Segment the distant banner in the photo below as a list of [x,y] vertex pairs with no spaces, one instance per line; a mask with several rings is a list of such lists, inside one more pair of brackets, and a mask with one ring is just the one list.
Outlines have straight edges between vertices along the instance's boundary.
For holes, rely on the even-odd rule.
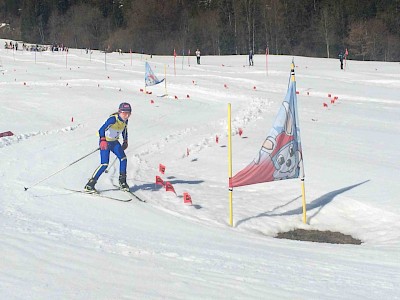
[[249,185],[259,183],[302,177],[304,177],[304,171],[302,157],[302,153],[297,108],[296,85],[294,78],[294,70],[292,70],[291,78],[286,96],[281,106],[272,128],[269,133],[260,150],[257,157],[246,167],[229,180],[229,187],[235,187]]
[[145,84],[146,86],[150,86],[158,84],[164,81],[164,79],[160,80],[156,77],[147,61],[145,64]]

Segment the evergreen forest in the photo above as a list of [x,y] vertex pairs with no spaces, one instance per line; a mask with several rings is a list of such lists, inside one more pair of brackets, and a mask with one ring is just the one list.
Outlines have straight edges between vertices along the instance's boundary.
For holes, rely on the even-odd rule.
[[29,43],[50,45],[61,44],[68,47],[98,49],[108,51],[120,49],[124,52],[134,52],[164,55],[171,55],[175,48],[178,55],[185,54],[190,50],[192,55],[198,47],[203,55],[247,54],[251,48],[255,54],[264,54],[268,47],[270,54],[281,54],[317,57],[337,57],[339,52],[348,49],[350,59],[365,60],[400,61],[400,0],[145,0],[0,0],[0,37]]

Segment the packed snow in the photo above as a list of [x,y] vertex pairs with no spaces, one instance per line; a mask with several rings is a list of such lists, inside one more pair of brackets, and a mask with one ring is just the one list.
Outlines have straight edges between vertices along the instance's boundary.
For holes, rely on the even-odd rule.
[[[345,70],[340,70],[340,60],[317,58],[255,55],[253,68],[248,66],[248,56],[202,56],[200,66],[192,57],[152,56],[143,54],[88,52],[73,48],[66,52],[34,52],[0,49],[1,133],[11,131],[14,135],[0,138],[0,294],[2,299],[400,299],[400,185],[397,181],[400,175],[400,70],[400,63],[347,61]],[[254,159],[269,131],[287,90],[292,58],[295,64],[300,129],[304,158],[307,223],[302,222],[301,182],[297,179],[241,187],[233,189],[233,227],[229,226],[227,103],[232,105],[233,174],[237,173]],[[128,180],[132,191],[148,203],[133,201],[126,203],[69,191],[82,189],[100,162],[97,131],[121,102],[129,102],[134,109],[129,121]],[[362,245],[339,245],[276,239],[277,233],[298,228],[337,231],[361,240]],[[111,154],[109,172],[102,175],[96,187],[107,195],[127,199],[128,193],[113,190],[118,181],[119,165]],[[144,88],[145,61],[159,78],[166,78],[166,83]],[[154,183],[156,175],[173,184],[176,194]],[[192,205],[183,203],[184,192],[191,194]],[[165,174],[159,173],[159,163],[166,166]]]

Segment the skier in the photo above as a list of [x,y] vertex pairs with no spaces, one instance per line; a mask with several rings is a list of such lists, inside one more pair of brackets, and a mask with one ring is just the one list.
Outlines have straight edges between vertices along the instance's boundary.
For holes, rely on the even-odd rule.
[[[127,158],[124,151],[128,146],[128,132],[127,130],[128,120],[131,114],[131,104],[124,102],[119,105],[118,112],[111,114],[104,124],[101,127],[98,132],[101,141],[99,142],[101,163],[98,168],[94,171],[93,175],[84,188],[86,192],[92,193],[96,193],[95,185],[102,174],[108,167],[110,152],[111,151],[116,155],[120,162],[120,167],[119,184],[122,190],[129,191],[129,187],[126,181]],[[120,133],[122,133],[123,141],[122,146],[118,140]]]

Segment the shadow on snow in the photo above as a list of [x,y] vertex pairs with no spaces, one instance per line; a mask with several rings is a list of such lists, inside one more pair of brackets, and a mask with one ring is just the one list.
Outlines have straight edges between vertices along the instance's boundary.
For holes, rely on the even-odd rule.
[[[365,180],[365,181],[343,188],[330,192],[314,200],[306,205],[307,212],[317,208],[319,209],[308,218],[308,222],[317,215],[322,209],[326,205],[332,201],[336,196],[348,191],[356,187],[366,183],[371,180]],[[282,205],[276,207],[269,211],[259,214],[255,216],[243,219],[237,222],[236,226],[239,226],[240,224],[255,218],[266,217],[282,216],[301,215],[303,211],[302,207],[285,212],[281,213],[275,213],[273,212],[288,205],[301,198],[301,195]]]

